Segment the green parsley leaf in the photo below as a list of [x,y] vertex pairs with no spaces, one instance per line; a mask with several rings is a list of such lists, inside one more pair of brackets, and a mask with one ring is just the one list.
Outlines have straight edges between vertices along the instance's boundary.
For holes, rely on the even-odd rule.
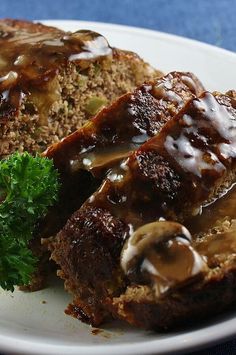
[[37,220],[45,216],[50,206],[54,205],[58,197],[59,183],[58,172],[53,166],[53,162],[49,159],[38,156],[34,157],[25,152],[24,154],[15,153],[7,159],[0,161],[0,286],[4,289],[13,291],[16,285],[28,285],[35,269],[37,261],[28,246],[33,234]]

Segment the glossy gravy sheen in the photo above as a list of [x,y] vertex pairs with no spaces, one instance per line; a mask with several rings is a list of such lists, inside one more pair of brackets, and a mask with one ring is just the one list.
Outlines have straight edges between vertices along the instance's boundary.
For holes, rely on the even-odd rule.
[[[170,290],[190,283],[198,278],[202,278],[209,267],[216,267],[220,262],[224,262],[228,256],[236,258],[236,215],[235,211],[236,201],[236,187],[234,187],[215,202],[202,209],[201,215],[196,216],[186,222],[185,224],[193,237],[193,241],[185,236],[183,239],[184,230],[177,233],[171,227],[172,222],[167,221],[162,223],[166,223],[168,229],[170,234],[170,239],[164,240],[158,242],[158,233],[152,233],[156,241],[156,245],[150,242],[144,253],[138,243],[129,242],[128,248],[124,248],[121,257],[121,264],[124,270],[131,280],[143,283],[151,283],[156,296],[160,297]],[[146,228],[145,237],[147,240],[152,232],[151,228]],[[129,265],[130,261],[135,259],[136,265]],[[135,269],[136,274],[135,277],[130,276]],[[155,222],[157,224],[161,222]]]
[[[0,89],[2,105],[18,108],[25,94],[30,93],[32,100],[43,117],[44,114],[59,95],[56,83],[53,79],[60,68],[66,65],[70,62],[75,62],[83,68],[88,60],[94,60],[100,57],[109,56],[112,54],[112,50],[105,38],[95,32],[82,30],[74,33],[66,33],[56,30],[51,32],[37,33],[30,33],[22,31],[4,31],[0,33],[0,46],[1,50],[0,57]],[[37,89],[37,95],[33,92]],[[40,96],[43,96],[41,101]]]
[[235,210],[236,202],[236,186],[233,186],[226,194],[213,203],[203,208],[201,215],[189,220],[185,224],[193,236],[194,243],[193,244],[196,249],[200,254],[206,256],[211,262],[211,259],[218,255],[230,255],[236,253],[236,214]]
[[[192,101],[192,106],[189,113],[184,114],[181,118],[181,131],[174,135],[167,135],[164,145],[167,152],[177,163],[184,171],[188,172],[197,177],[202,178],[203,174],[210,173],[220,173],[225,170],[225,163],[227,166],[227,159],[236,158],[236,121],[232,113],[224,105],[220,105],[210,93],[206,93],[203,97]],[[200,112],[193,118],[190,111]],[[214,145],[211,143],[214,138]]]
[[147,254],[141,266],[141,273],[144,275],[152,275],[152,282],[157,296],[163,294],[172,288],[189,283],[201,275],[207,268],[205,262],[197,252],[192,248],[190,244],[180,237],[177,237],[160,246],[157,250],[151,249]]
[[[159,135],[152,138],[126,160],[124,161],[110,173],[98,192],[94,196],[93,202],[109,210],[116,216],[132,224],[134,230],[141,225],[150,221],[145,219],[145,210],[149,208],[147,215],[151,216],[152,220],[157,220],[162,217],[169,220],[171,213],[171,209],[176,208],[177,213],[181,212],[178,203],[182,203],[181,208],[185,208],[190,215],[200,211],[203,205],[213,198],[212,193],[214,186],[220,186],[227,173],[228,166],[233,169],[235,162],[234,158],[236,139],[236,119],[226,108],[221,106],[210,93],[205,93],[201,98],[193,100],[186,113],[170,125],[166,125]],[[148,171],[146,172],[147,178],[145,179],[139,174],[139,157],[149,152],[157,156],[162,155],[166,161],[171,163],[175,171],[188,179],[176,197],[170,201],[164,199],[148,186]],[[223,144],[229,147],[227,156],[221,149]],[[222,119],[227,130],[221,129]],[[114,171],[119,178],[114,179]],[[189,188],[189,195],[185,190]],[[133,217],[139,222],[136,224]],[[190,181],[189,187],[185,185]]]
[[143,226],[136,230],[126,243],[121,254],[121,266],[125,272],[132,281],[145,282],[152,283],[156,296],[160,296],[171,288],[188,283],[197,277],[200,277],[207,268],[205,261],[191,246],[191,236],[185,227],[175,222],[164,221],[150,223]]
[[[130,99],[125,110],[125,114],[121,109],[119,120],[115,122],[119,133],[113,127],[112,117],[111,116],[106,128],[108,132],[113,129],[114,133],[110,138],[109,146],[103,147],[96,146],[90,150],[79,155],[79,161],[72,163],[75,169],[83,166],[83,168],[91,171],[97,168],[97,167],[104,168],[115,165],[114,163],[129,156],[129,154],[135,150],[141,145],[145,143],[149,138],[155,134],[150,134],[144,124],[141,126],[137,126],[136,118],[137,112],[133,109],[137,109],[137,105],[133,108],[133,103]],[[171,104],[180,110],[184,105],[183,94],[176,89],[176,79],[174,75],[168,74],[168,75],[157,80],[156,84],[145,86],[146,92],[150,92],[155,98],[159,100],[157,105],[160,110],[159,114],[161,115],[162,111],[166,110],[165,115],[168,116],[168,109],[164,107]],[[181,75],[181,80],[188,89],[195,94],[199,91],[199,88],[191,76],[184,75]],[[97,120],[98,121],[93,123],[94,133],[97,131],[99,136],[99,131],[103,129],[104,122]],[[156,117],[151,120],[160,120],[160,118],[157,111]],[[164,126],[164,122],[160,122],[160,126]],[[148,122],[146,122],[146,126],[148,126]],[[118,144],[114,143],[118,140]]]
[[100,147],[97,148],[96,151],[87,152],[79,154],[78,159],[71,159],[70,162],[71,167],[71,171],[77,171],[80,169],[86,170],[90,172],[95,176],[100,176],[101,174],[106,172],[115,165],[124,159],[129,156],[130,153],[135,150],[136,145],[127,143],[119,146],[116,145],[107,147],[106,148]]
[[[143,149],[147,150],[151,147],[152,151],[163,152],[162,142],[164,141],[165,155],[168,161],[174,161],[174,165],[178,171],[182,170],[182,173],[189,174],[194,184],[184,187],[190,191],[186,198],[190,206],[197,202],[199,215],[186,220],[185,224],[195,239],[205,232],[209,235],[202,242],[184,243],[173,234],[172,239],[162,243],[155,249],[150,243],[150,248],[143,258],[141,264],[135,264],[142,279],[148,273],[150,282],[160,293],[165,292],[174,285],[173,278],[176,282],[176,285],[183,282],[183,278],[188,283],[191,279],[194,260],[202,260],[202,266],[205,260],[213,257],[216,253],[223,254],[236,253],[236,230],[235,223],[230,223],[235,217],[235,209],[236,187],[229,189],[226,185],[219,199],[207,205],[207,201],[211,201],[220,192],[221,180],[225,181],[225,177],[234,172],[235,168],[236,146],[236,129],[235,108],[228,106],[219,104],[211,94],[206,93],[200,98],[192,101],[186,113],[180,118],[172,132],[167,130],[160,141],[162,133],[149,141]],[[214,229],[226,219],[228,222],[229,229],[220,229],[217,234]],[[136,248],[136,256],[144,254],[137,243]],[[164,212],[161,216],[157,214],[157,218],[166,217]],[[208,268],[205,263],[204,270]],[[119,215],[123,211],[118,210]],[[183,270],[190,272],[185,274]],[[181,207],[185,206],[183,201]],[[170,222],[166,221],[167,226]],[[130,239],[132,240],[132,233]]]
[[[154,82],[142,85],[133,92],[125,95],[108,107],[101,111],[80,130],[71,135],[56,145],[48,149],[46,153],[47,156],[54,159],[54,163],[59,170],[66,168],[68,172],[73,172],[77,169],[87,169],[91,172],[98,168],[103,170],[108,166],[113,165],[115,160],[118,165],[118,157],[123,158],[127,157],[130,153],[146,142],[149,138],[157,134],[168,120],[181,109],[188,100],[202,91],[203,87],[191,73],[187,73],[173,72],[154,81]],[[174,96],[175,93],[181,100],[176,103]],[[160,91],[160,87],[162,92],[157,94],[155,90]],[[184,83],[187,79],[188,85]]]

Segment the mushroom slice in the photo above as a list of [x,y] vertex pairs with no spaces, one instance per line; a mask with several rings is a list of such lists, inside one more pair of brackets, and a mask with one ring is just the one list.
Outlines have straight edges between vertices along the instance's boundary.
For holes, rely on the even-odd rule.
[[126,242],[121,253],[121,267],[131,282],[145,284],[151,284],[153,289],[158,297],[164,294],[174,288],[186,285],[196,279],[196,277],[201,277],[208,269],[207,265],[204,259],[191,245],[191,236],[188,230],[182,225],[178,223],[169,221],[159,221],[147,224],[137,229]]

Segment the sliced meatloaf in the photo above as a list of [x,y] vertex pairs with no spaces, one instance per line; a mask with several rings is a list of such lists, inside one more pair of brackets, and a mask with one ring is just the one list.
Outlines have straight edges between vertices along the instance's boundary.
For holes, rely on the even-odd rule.
[[86,30],[80,30],[74,33],[67,33],[56,28],[26,21],[6,19],[0,21],[0,45],[1,49],[0,60],[0,158],[13,152],[26,150],[32,153],[43,150],[51,143],[56,142],[80,127],[92,116],[98,111],[119,96],[131,90],[139,84],[161,74],[155,70],[135,54],[110,47],[106,39],[100,34]]
[[[61,141],[50,146],[43,155],[54,160],[54,166],[59,170],[62,183],[60,199],[60,206],[55,207],[56,216],[62,218],[59,224],[61,228],[72,213],[80,207],[83,201],[95,191],[110,168],[116,165],[151,137],[158,133],[163,126],[167,122],[182,109],[186,102],[202,93],[204,88],[200,82],[192,73],[184,72],[172,72],[164,76],[141,85],[132,92],[122,96],[111,105],[101,111],[83,127]],[[54,230],[50,233],[55,232],[55,219],[53,219]]]
[[53,160],[55,167],[60,171],[61,187],[59,202],[49,213],[39,226],[37,235],[31,242],[36,255],[40,256],[39,270],[33,277],[30,289],[41,288],[45,281],[45,268],[48,257],[44,247],[40,245],[40,238],[44,238],[44,246],[48,238],[56,234],[64,225],[73,212],[77,210],[86,199],[95,191],[110,168],[116,165],[150,137],[159,132],[162,126],[182,108],[187,101],[201,93],[204,88],[197,78],[192,73],[180,72],[173,72],[157,79],[143,84],[130,93],[125,94],[108,107],[104,109],[93,118],[83,127],[59,142],[54,144],[48,148],[44,155]]
[[[59,275],[65,279],[65,287],[73,296],[73,303],[68,308],[67,312],[93,325],[98,325],[108,317],[121,318],[134,325],[146,328],[161,329],[168,329],[178,324],[195,322],[199,318],[218,313],[236,302],[236,278],[235,217],[234,209],[235,193],[232,189],[235,183],[236,153],[235,149],[236,111],[236,103],[233,95],[212,94],[205,92],[198,98],[191,99],[178,114],[164,125],[160,133],[145,143],[118,166],[111,169],[100,187],[69,220],[51,245],[52,257],[60,266]],[[178,223],[185,223],[189,230],[182,226]]]

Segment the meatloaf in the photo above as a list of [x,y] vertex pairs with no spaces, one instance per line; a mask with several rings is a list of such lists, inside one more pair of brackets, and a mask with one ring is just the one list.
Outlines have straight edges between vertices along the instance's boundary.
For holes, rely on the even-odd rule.
[[[61,189],[58,204],[51,209],[46,217],[39,224],[35,235],[31,243],[31,248],[40,260],[37,271],[32,277],[31,284],[27,286],[27,290],[36,290],[44,287],[51,265],[48,265],[49,256],[45,247],[50,237],[56,234],[65,224],[67,220],[97,188],[109,169],[123,158],[128,155],[150,137],[156,134],[164,124],[180,110],[188,100],[200,94],[204,89],[201,83],[192,73],[182,72],[172,72],[160,78],[143,84],[130,93],[125,94],[109,106],[101,111],[84,126],[61,141],[50,146],[43,155],[53,160],[55,167],[60,171]],[[43,245],[39,244],[42,237]]]
[[[67,312],[93,325],[98,325],[108,317],[120,318],[136,326],[155,329],[167,329],[185,322],[191,323],[202,317],[217,313],[233,304],[236,300],[236,270],[235,215],[234,211],[236,154],[235,148],[236,112],[235,94],[231,93],[224,95],[218,93],[212,94],[205,92],[198,98],[191,99],[179,113],[165,124],[160,133],[146,142],[119,165],[111,169],[99,189],[72,216],[51,245],[52,257],[60,266],[59,275],[65,279],[65,288],[74,295],[73,303],[68,308]],[[188,230],[181,224],[186,224]]]
[[[128,155],[150,137],[158,133],[163,125],[167,122],[184,107],[185,103],[203,91],[203,87],[196,77],[190,73],[173,72],[155,81],[144,84],[138,88],[131,94],[126,94],[109,107],[104,109],[87,125],[62,141],[50,147],[44,154],[48,157],[54,160],[55,167],[57,167],[64,182],[62,185],[63,192],[61,196],[61,207],[56,207],[55,215],[62,215],[62,222],[58,225],[62,225],[66,222],[65,217],[70,215],[72,205],[74,210],[82,204],[81,198],[88,197],[91,193],[91,182],[97,181],[92,187],[94,190],[96,186],[111,168],[116,168],[120,160]],[[57,261],[56,257],[60,252],[63,258],[63,248],[56,248],[53,257]],[[95,253],[88,247],[86,251],[87,255]],[[69,193],[67,187],[72,188],[73,192]],[[84,171],[88,172],[84,175]],[[96,212],[94,217],[96,220]]]
[[0,158],[10,154],[16,150],[21,151],[26,150],[32,153],[44,150],[50,143],[54,143],[83,125],[85,121],[106,105],[119,96],[131,90],[139,84],[154,77],[160,76],[160,72],[155,70],[136,55],[136,54],[110,47],[106,39],[100,34],[86,30],[80,30],[74,33],[66,32],[56,28],[45,26],[41,24],[18,20],[5,19],[0,21],[0,45],[1,49],[0,62]]
[[205,89],[198,79],[190,72],[172,72],[162,77],[148,82],[136,88],[133,92],[125,94],[112,104],[101,111],[83,127],[61,141],[50,146],[43,155],[54,160],[54,166],[59,170],[62,183],[60,199],[61,208],[55,206],[55,214],[61,217],[60,227],[62,227],[71,213],[81,206],[82,202],[92,194],[99,185],[109,169],[117,164],[151,137],[158,133],[163,125],[179,112],[186,102],[200,93]]

